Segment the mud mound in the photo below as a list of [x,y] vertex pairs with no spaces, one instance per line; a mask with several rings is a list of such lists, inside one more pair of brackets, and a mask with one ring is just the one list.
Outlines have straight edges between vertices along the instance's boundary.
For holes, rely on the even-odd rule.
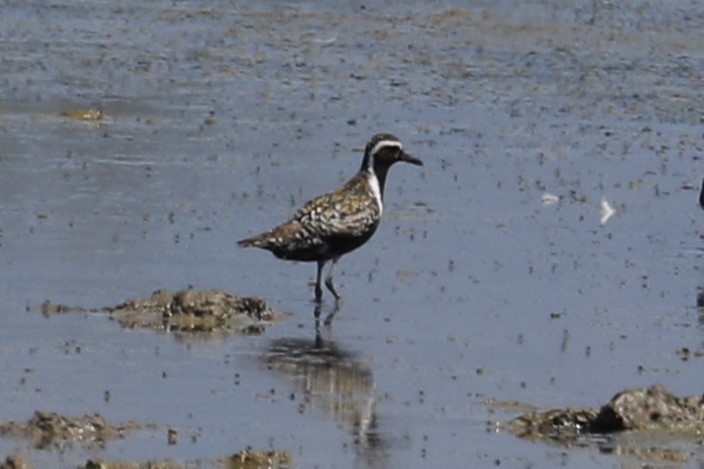
[[229,469],[244,469],[267,468],[274,468],[291,467],[293,460],[292,456],[288,451],[270,450],[257,451],[249,450],[243,450],[222,461],[225,467]]
[[626,390],[616,395],[606,404],[599,409],[574,407],[565,409],[555,409],[542,412],[531,412],[520,416],[501,426],[517,436],[531,440],[543,441],[547,440],[569,445],[576,442],[585,435],[606,434],[631,430],[650,432],[673,432],[696,435],[704,431],[704,396],[677,397],[660,385],[654,385],[649,388]]
[[276,450],[268,450],[256,451],[247,449],[239,452],[227,458],[219,459],[214,462],[210,461],[196,461],[193,465],[189,464],[183,465],[170,461],[150,461],[142,463],[136,462],[128,462],[108,461],[101,459],[90,459],[79,469],[182,469],[204,465],[208,467],[220,467],[228,469],[250,469],[267,468],[272,469],[292,467],[293,459],[291,455],[288,451]]
[[136,462],[127,462],[109,461],[97,458],[95,459],[89,459],[86,464],[79,467],[79,469],[186,469],[186,466],[169,461],[150,461],[142,463]]
[[219,331],[234,331],[246,333],[263,333],[267,324],[279,320],[283,317],[282,313],[270,309],[263,298],[257,297],[238,296],[219,289],[198,290],[190,288],[173,293],[162,288],[146,298],[129,299],[117,305],[94,309],[66,305],[46,300],[41,307],[41,312],[46,315],[73,312],[108,312],[111,319],[118,321],[125,328],[143,328],[176,332],[194,332],[213,333]]

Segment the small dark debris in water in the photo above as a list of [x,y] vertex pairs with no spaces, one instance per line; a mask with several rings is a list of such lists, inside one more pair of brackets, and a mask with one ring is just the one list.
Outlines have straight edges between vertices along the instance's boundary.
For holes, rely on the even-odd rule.
[[687,347],[683,347],[677,351],[676,354],[680,360],[684,361],[688,361],[691,355],[691,350]]
[[691,357],[698,358],[704,357],[704,347],[693,351],[688,347],[683,347],[675,352],[678,357],[683,361],[688,361]]
[[211,111],[209,115],[204,119],[203,124],[209,126],[216,125],[217,123],[217,119],[214,114],[214,111]]
[[672,394],[659,384],[646,388],[626,390],[614,396],[611,401],[599,409],[574,407],[565,409],[555,409],[542,412],[530,412],[498,426],[522,438],[534,441],[551,441],[570,446],[578,442],[584,442],[579,438],[592,434],[606,434],[631,430],[659,432],[674,432],[697,435],[704,431],[704,396],[679,397]]
[[41,312],[45,315],[57,314],[61,313],[65,313],[76,309],[66,305],[52,302],[47,299],[41,306]]
[[176,445],[178,442],[178,430],[174,428],[169,428],[167,431],[167,441],[169,445]]
[[250,325],[250,326],[243,328],[240,332],[244,335],[262,335],[265,331],[265,327],[261,325]]
[[61,113],[61,116],[69,118],[74,120],[87,121],[95,121],[103,119],[103,111],[98,108],[78,108],[76,109],[69,110]]
[[41,312],[45,315],[73,312],[94,313],[109,313],[111,319],[118,321],[124,328],[145,328],[157,330],[168,330],[174,332],[201,332],[210,333],[218,331],[236,331],[248,334],[263,334],[266,324],[280,320],[284,314],[269,308],[264,298],[233,295],[221,289],[198,290],[193,288],[188,288],[174,293],[163,289],[157,290],[147,298],[130,299],[118,305],[92,309],[58,303],[47,300],[41,306]]

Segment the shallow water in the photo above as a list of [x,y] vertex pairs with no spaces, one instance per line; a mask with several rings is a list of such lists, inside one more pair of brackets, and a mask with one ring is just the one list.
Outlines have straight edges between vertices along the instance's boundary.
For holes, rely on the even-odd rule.
[[[702,27],[704,5],[699,2],[632,2],[622,5],[594,2],[475,2],[470,8],[419,1],[374,6],[360,3],[123,2],[121,7],[109,2],[5,2],[0,20],[0,309],[4,326],[0,331],[0,419],[28,419],[36,408],[74,415],[98,412],[114,423],[133,419],[160,424],[163,430],[141,432],[97,450],[81,447],[34,451],[28,442],[0,439],[0,454],[21,451],[38,467],[74,466],[93,456],[140,461],[168,457],[183,462],[221,458],[248,446],[291,450],[298,467],[522,466],[628,465],[630,456],[532,443],[488,430],[487,421],[507,420],[517,413],[485,405],[487,399],[527,402],[540,408],[599,405],[624,388],[662,383],[677,394],[701,394],[704,358],[679,359],[676,350],[703,348],[704,314],[696,299],[703,285],[701,210],[695,202],[702,173]],[[369,245],[342,259],[336,282],[345,300],[331,328],[316,340],[311,287],[315,266],[281,262],[261,251],[236,249],[235,241],[284,220],[296,206],[344,181],[357,169],[365,141],[379,130],[395,133],[426,166],[394,166],[387,184],[385,219]],[[124,330],[100,313],[45,317],[25,310],[48,299],[88,307],[110,305],[163,288],[177,289],[189,285],[259,295],[293,316],[260,335],[185,341],[168,334]],[[86,122],[59,115],[66,110],[101,107],[104,119]],[[617,211],[604,225],[599,222],[602,197]],[[682,449],[690,462],[702,457],[699,444]],[[179,428],[179,444],[167,445],[166,427]],[[546,192],[561,198],[551,206],[540,201]]]

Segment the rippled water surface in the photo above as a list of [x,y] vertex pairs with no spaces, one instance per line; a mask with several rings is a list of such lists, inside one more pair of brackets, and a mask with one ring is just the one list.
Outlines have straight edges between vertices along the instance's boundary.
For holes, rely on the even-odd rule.
[[[0,439],[0,453],[21,452],[38,467],[74,467],[92,457],[136,461],[169,458],[185,464],[212,461],[248,447],[288,450],[298,467],[355,467],[609,466],[643,461],[637,456],[532,443],[492,430],[492,424],[518,415],[512,407],[486,405],[488,399],[523,402],[541,408],[600,405],[625,388],[662,383],[677,394],[701,394],[704,358],[679,359],[677,350],[704,348],[702,211],[696,202],[702,175],[703,44],[704,6],[701,2],[455,2],[326,2],[9,2],[0,7],[0,365],[0,420],[27,420],[37,408],[77,416],[98,412],[112,422],[138,420],[159,425],[98,448],[81,445],[37,450],[26,440]],[[315,331],[312,297],[313,264],[284,263],[261,251],[237,249],[235,241],[280,223],[301,203],[336,186],[357,171],[365,142],[380,130],[396,134],[426,166],[397,165],[388,176],[383,224],[368,245],[342,259],[336,279],[344,301],[331,327]],[[94,308],[187,285],[265,297],[271,306],[292,314],[260,335],[186,339],[167,333],[125,330],[102,314],[68,314],[45,318],[34,308],[46,300]],[[699,443],[678,448],[689,463],[703,457]],[[81,120],[69,112],[100,108],[102,120]],[[601,223],[602,199],[615,208],[615,215]],[[179,444],[167,445],[166,428],[179,429]]]

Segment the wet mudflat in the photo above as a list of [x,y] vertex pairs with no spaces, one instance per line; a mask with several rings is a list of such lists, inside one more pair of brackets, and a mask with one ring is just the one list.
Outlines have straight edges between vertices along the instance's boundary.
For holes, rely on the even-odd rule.
[[[697,196],[702,175],[702,98],[704,4],[675,2],[474,2],[471,7],[422,1],[374,5],[354,2],[267,4],[221,2],[57,3],[5,2],[0,17],[0,245],[0,422],[30,422],[35,415],[99,419],[112,427],[135,423],[134,430],[96,445],[76,439],[45,446],[20,434],[0,438],[0,461],[12,453],[38,467],[75,467],[91,461],[172,461],[175,466],[218,466],[246,450],[285,453],[282,463],[298,467],[546,466],[696,464],[703,456],[701,435],[633,432],[579,438],[576,445],[543,438],[522,439],[496,425],[529,413],[576,407],[598,408],[619,392],[661,384],[677,396],[701,396],[704,371],[704,231]],[[334,187],[356,171],[366,139],[380,130],[398,134],[409,152],[425,160],[424,168],[394,168],[387,184],[384,221],[370,244],[342,259],[336,279],[344,300],[331,325],[315,324],[312,296],[313,265],[284,263],[263,252],[236,249],[235,241],[284,220],[298,204]],[[106,308],[165,289],[175,291],[190,287],[265,298],[270,308],[287,313],[255,334],[121,325]],[[44,315],[36,308],[46,301],[80,310]],[[329,300],[320,311],[323,318],[335,310]]]

